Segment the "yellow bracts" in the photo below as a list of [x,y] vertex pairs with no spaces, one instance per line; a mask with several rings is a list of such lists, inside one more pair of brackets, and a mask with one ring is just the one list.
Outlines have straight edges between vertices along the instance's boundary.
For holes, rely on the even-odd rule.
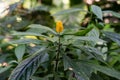
[[64,28],[63,25],[62,21],[57,21],[56,24],[56,32],[60,33],[61,32],[62,32]]

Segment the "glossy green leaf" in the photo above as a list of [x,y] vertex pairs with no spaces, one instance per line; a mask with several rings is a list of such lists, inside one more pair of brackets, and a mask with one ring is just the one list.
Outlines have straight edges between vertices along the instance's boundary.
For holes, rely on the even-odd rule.
[[104,62],[103,55],[103,53],[99,51],[99,50],[93,47],[85,46],[77,46],[77,47],[90,56],[102,62]]
[[50,28],[39,24],[40,25],[36,24],[32,24],[28,27],[32,28],[43,29],[44,29],[44,30],[52,32],[53,34],[57,34],[54,30]]
[[13,40],[8,42],[10,44],[27,44],[31,43],[40,44],[42,42],[40,40],[36,39],[21,39],[17,40]]
[[99,35],[99,30],[97,28],[93,28],[92,30],[88,32],[87,36],[92,38],[90,38],[91,40],[92,41],[88,42],[89,45],[94,46],[98,43],[100,42],[101,43],[105,42],[101,39],[99,37],[100,33]]
[[89,80],[89,76],[87,75],[83,69],[82,70],[80,66],[79,66],[73,61],[68,57],[64,55],[63,57],[64,67],[65,70],[68,69],[73,71],[76,75],[80,77],[80,79]]
[[105,42],[105,41],[96,37],[92,36],[83,36],[79,37],[74,37],[75,40],[79,40],[88,41],[92,41],[97,43],[98,42]]
[[87,44],[94,47],[96,44],[100,43],[104,43],[105,41],[99,38],[99,36],[100,34],[98,29],[97,28],[93,28],[92,30],[88,32],[86,36],[78,36],[80,37],[76,36],[73,38],[75,40],[86,41]]
[[30,32],[13,32],[12,36],[13,35],[18,35],[31,36],[37,36],[44,37],[48,37],[43,35],[42,35],[38,33]]
[[90,31],[89,31],[87,35],[90,36],[97,38],[99,38],[99,34],[100,36],[99,31],[97,28],[94,28]]
[[28,32],[39,33],[40,34],[48,32],[47,31],[43,29],[33,28],[31,28],[26,31]]
[[23,59],[23,56],[25,52],[25,45],[21,44],[23,45],[18,45],[15,49],[15,54],[19,62]]
[[79,30],[78,32],[74,33],[74,34],[78,36],[82,36],[88,33],[92,28],[93,27],[89,27],[83,30]]
[[97,65],[93,63],[84,61],[85,62],[79,62],[94,69],[105,74],[115,78],[120,79],[120,72],[116,71],[115,69],[103,66]]
[[48,61],[48,57],[49,57],[45,50],[47,49],[44,48],[42,48],[37,51],[31,56],[21,62],[12,72],[9,78],[9,80],[30,80],[30,78],[41,64],[47,61]]
[[104,30],[103,34],[104,33],[106,37],[107,37],[118,44],[120,47],[120,34],[119,34],[112,32],[105,32]]
[[[12,35],[20,35],[21,37],[23,34],[24,36],[39,36],[40,37],[46,38],[46,40],[52,41],[51,42],[55,42],[57,38],[57,37],[48,37],[48,36],[43,35],[39,33],[34,33],[34,32],[14,32]],[[25,43],[27,43],[27,41],[28,41],[28,43],[31,42],[31,40],[26,40],[24,41],[22,39],[18,41],[17,42],[21,42],[21,40]],[[39,43],[40,41],[39,40],[32,40],[35,41],[35,43]],[[12,41],[8,43],[16,43],[16,42]],[[34,42],[33,42],[34,43]],[[19,44],[19,43],[18,44]]]
[[102,11],[100,7],[95,5],[92,5],[91,7],[91,11],[96,15],[98,19],[103,20],[103,18]]
[[6,71],[10,69],[12,66],[10,65],[8,66],[7,66],[3,68],[0,67],[0,74],[1,74]]

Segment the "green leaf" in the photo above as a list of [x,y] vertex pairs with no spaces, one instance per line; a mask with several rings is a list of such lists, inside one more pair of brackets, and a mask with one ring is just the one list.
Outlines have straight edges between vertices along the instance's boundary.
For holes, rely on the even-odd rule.
[[93,27],[89,27],[84,30],[78,30],[80,31],[73,33],[78,36],[82,36],[89,32],[92,28]]
[[96,44],[100,42],[102,43],[105,42],[101,39],[99,39],[99,34],[100,36],[99,31],[97,28],[94,28],[86,35],[92,38],[89,39],[93,40],[87,43],[91,45],[91,46],[95,46]]
[[120,18],[120,13],[115,12],[113,11],[107,10],[102,12],[105,13],[112,14],[112,16],[114,16],[118,18]]
[[120,34],[119,34],[112,32],[105,32],[104,30],[103,34],[104,33],[106,37],[107,37],[118,44],[120,47]]
[[103,20],[103,18],[102,11],[100,7],[95,5],[92,5],[91,7],[91,11],[96,15],[98,19]]
[[87,12],[88,12],[88,11],[78,8],[70,8],[72,9],[63,10],[58,12],[54,14],[53,15],[53,16],[57,16],[61,15],[68,14],[81,11],[84,12],[82,11]]
[[44,37],[48,37],[43,35],[42,35],[38,33],[28,32],[13,32],[12,36],[13,35],[22,35],[29,36],[27,35],[32,36],[37,36]]
[[87,75],[83,69],[82,70],[80,66],[79,66],[68,57],[64,55],[63,58],[64,66],[64,70],[68,69],[73,71],[76,75],[80,77],[80,80],[82,79],[87,80],[89,80],[89,76]]
[[104,43],[105,41],[99,38],[99,34],[100,36],[99,31],[97,28],[93,28],[92,30],[87,33],[87,36],[78,36],[80,37],[76,36],[75,35],[74,40],[86,41],[88,45],[94,46],[99,43]]
[[96,70],[110,76],[115,78],[120,79],[120,72],[119,72],[112,68],[110,68],[103,66],[97,65],[93,63],[85,61],[81,62],[83,61],[79,62],[81,63]]
[[[28,32],[13,32],[12,36],[13,35],[18,35],[31,36],[36,36],[43,37],[50,41],[54,42],[55,40],[54,39],[55,37],[52,38],[41,34],[40,33]],[[22,40],[24,43],[27,43],[27,42],[28,41],[28,44],[30,41],[31,43],[31,40],[27,40],[24,41]],[[41,41],[37,40],[33,40],[36,42],[34,43],[39,43]],[[12,42],[8,42],[11,43],[16,43],[14,41],[10,41]],[[16,42],[21,42],[21,40],[19,40]]]
[[21,44],[23,45],[18,45],[15,49],[15,54],[18,60],[19,63],[22,59],[25,52],[25,45]]
[[88,41],[92,41],[97,43],[98,42],[106,42],[101,39],[97,38],[93,36],[89,36],[81,37],[83,36],[79,37],[74,37],[75,40],[79,40]]
[[22,39],[18,40],[14,40],[7,42],[10,44],[26,44],[31,43],[40,44],[42,42],[40,40],[34,39]]
[[49,57],[45,50],[47,50],[45,48],[41,48],[41,49],[35,52],[34,54],[23,61],[13,70],[9,78],[9,80],[30,80],[30,78],[41,64],[47,61],[48,61],[48,57]]
[[28,27],[33,28],[42,29],[48,31],[49,31],[56,35],[57,34],[54,30],[50,28],[39,24],[40,25],[36,24],[32,24]]
[[26,31],[28,32],[39,33],[39,34],[46,33],[48,31],[41,29],[35,28],[31,28]]
[[76,46],[79,48],[87,54],[92,57],[93,57],[98,60],[102,62],[104,62],[103,56],[103,52],[102,54],[98,49],[92,47],[86,46]]
[[86,35],[91,36],[92,36],[96,38],[99,38],[99,34],[100,36],[98,29],[96,28],[94,28]]
[[0,74],[1,74],[6,71],[10,69],[12,66],[10,65],[11,66],[7,66],[3,68],[0,68]]

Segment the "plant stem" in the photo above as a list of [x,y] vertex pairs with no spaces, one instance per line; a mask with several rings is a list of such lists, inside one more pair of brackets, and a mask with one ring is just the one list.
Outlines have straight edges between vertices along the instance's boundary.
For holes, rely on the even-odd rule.
[[55,71],[58,72],[58,66],[59,62],[60,50],[61,43],[60,42],[60,33],[58,36],[59,39],[58,44],[58,48],[56,56],[56,62],[55,67]]

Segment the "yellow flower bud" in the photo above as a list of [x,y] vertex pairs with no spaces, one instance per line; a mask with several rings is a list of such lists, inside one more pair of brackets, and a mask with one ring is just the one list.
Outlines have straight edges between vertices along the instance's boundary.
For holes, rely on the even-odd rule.
[[61,21],[57,21],[56,24],[56,32],[60,33],[61,32],[63,31],[64,27],[63,28],[63,23]]

